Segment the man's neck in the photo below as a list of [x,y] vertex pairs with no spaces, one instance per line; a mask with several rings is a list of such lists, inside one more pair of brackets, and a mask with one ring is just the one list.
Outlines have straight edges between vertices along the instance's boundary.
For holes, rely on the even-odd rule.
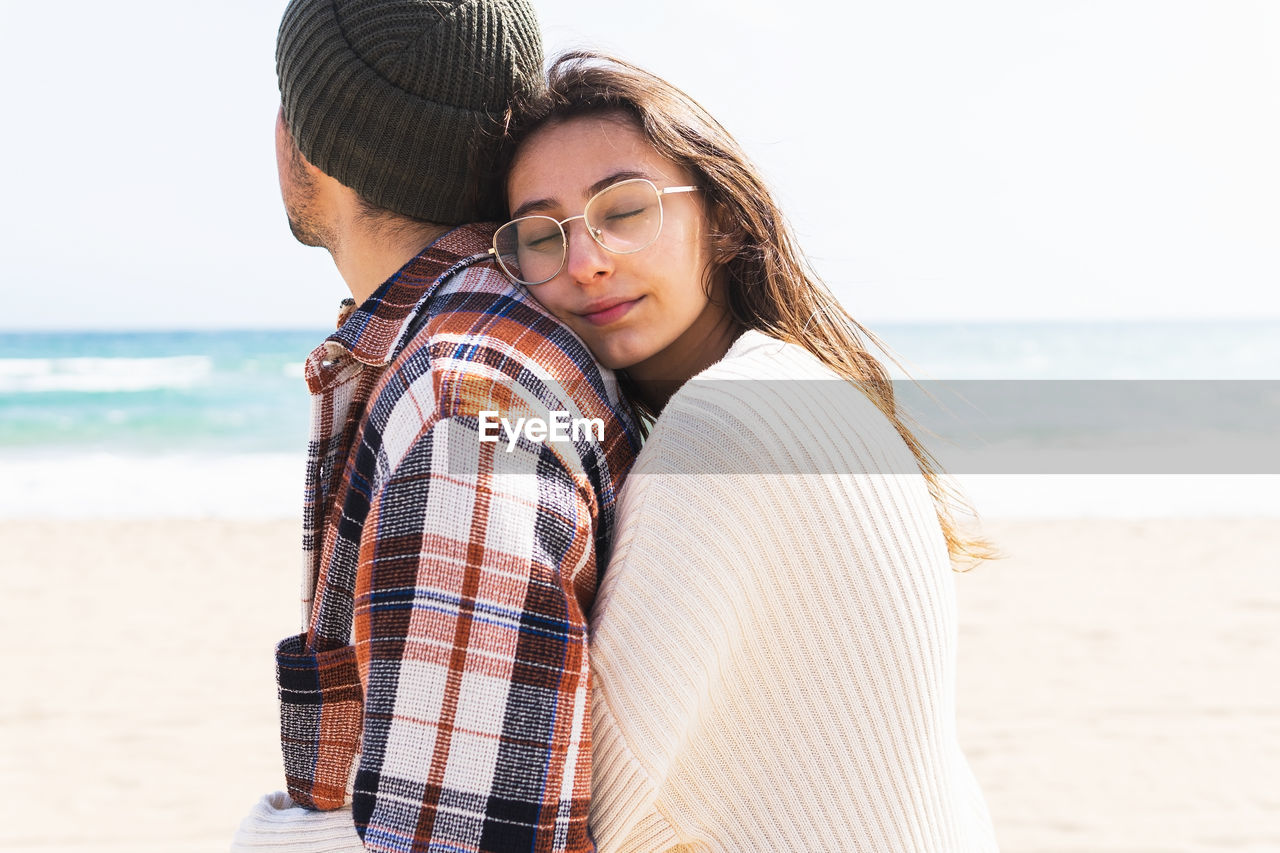
[[342,231],[342,239],[330,248],[331,256],[357,304],[361,304],[390,277],[435,240],[449,231],[452,227],[423,223],[397,223],[393,225],[374,221],[365,220],[350,223]]

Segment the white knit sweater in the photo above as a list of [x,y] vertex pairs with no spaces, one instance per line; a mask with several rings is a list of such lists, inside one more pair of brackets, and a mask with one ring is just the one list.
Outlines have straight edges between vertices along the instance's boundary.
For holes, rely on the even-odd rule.
[[[594,763],[591,826],[601,853],[620,851],[992,851],[997,846],[981,792],[958,745],[955,724],[956,633],[953,575],[933,503],[919,474],[842,474],[860,466],[901,472],[915,469],[909,451],[880,411],[801,348],[747,331],[719,362],[680,389],[665,408],[623,489],[615,547],[592,613]],[[843,388],[855,397],[834,405]],[[761,470],[797,471],[762,476]]]

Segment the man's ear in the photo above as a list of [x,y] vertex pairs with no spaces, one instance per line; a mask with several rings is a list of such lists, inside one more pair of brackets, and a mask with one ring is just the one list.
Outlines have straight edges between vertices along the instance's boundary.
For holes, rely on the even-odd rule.
[[318,179],[325,174],[316,166],[307,159],[298,146],[284,119],[283,105],[278,109],[276,134],[282,146],[287,152],[290,167],[297,173],[301,173],[312,179]]

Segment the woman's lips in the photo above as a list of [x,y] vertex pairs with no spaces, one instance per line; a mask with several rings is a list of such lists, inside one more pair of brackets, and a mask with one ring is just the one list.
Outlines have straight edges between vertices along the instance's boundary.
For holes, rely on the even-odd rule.
[[603,326],[614,322],[629,312],[643,297],[622,301],[612,301],[600,303],[600,307],[592,306],[592,310],[584,312],[580,315],[588,322],[597,326]]

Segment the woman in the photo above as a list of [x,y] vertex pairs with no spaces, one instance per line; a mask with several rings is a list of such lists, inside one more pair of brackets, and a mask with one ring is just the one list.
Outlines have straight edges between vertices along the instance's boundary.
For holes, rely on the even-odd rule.
[[861,329],[809,272],[765,186],[729,134],[683,92],[632,65],[578,51],[552,63],[547,96],[512,123],[505,185],[512,220],[495,235],[494,251],[508,273],[577,333],[603,364],[619,371],[637,408],[657,420],[622,492],[613,553],[592,612],[593,766],[592,830],[601,850],[992,850],[996,845],[982,796],[958,746],[955,729],[955,626],[951,560],[980,556],[980,545],[959,535],[931,462],[898,415],[884,371],[862,344]]

